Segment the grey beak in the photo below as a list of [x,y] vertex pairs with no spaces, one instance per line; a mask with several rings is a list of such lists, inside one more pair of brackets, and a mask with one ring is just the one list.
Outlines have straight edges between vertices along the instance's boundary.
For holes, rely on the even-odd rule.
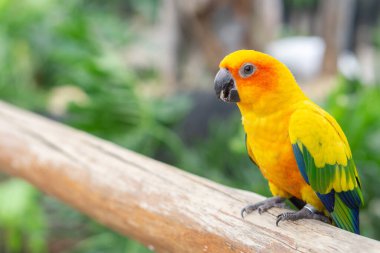
[[220,69],[215,78],[214,82],[214,86],[216,94],[218,98],[225,102],[239,102],[240,100],[238,92],[236,88],[235,81],[230,73],[227,69],[223,68],[221,69]]

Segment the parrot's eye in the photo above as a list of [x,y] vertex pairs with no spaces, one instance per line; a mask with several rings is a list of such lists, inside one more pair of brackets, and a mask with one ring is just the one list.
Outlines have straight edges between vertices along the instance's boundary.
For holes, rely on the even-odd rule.
[[246,78],[250,76],[255,72],[256,68],[253,64],[249,63],[247,63],[243,65],[240,70],[239,73],[241,77]]

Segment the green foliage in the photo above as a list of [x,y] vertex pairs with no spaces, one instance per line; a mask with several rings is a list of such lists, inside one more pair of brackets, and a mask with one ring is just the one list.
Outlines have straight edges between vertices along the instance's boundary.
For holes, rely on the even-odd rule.
[[127,241],[124,236],[122,236],[111,231],[105,231],[103,227],[98,227],[99,233],[89,237],[77,243],[74,248],[70,249],[70,253],[84,253],[88,252],[95,253],[100,253],[104,252],[111,253],[118,253],[122,252],[127,253],[137,253],[152,252],[147,249],[140,244],[133,241]]
[[14,179],[10,179],[0,184],[0,223],[2,227],[1,236],[0,252],[14,252],[14,253],[27,251],[28,252],[38,253],[47,252],[46,231],[46,223],[43,211],[39,203],[40,195],[35,188],[20,180]]
[[316,6],[318,2],[317,0],[285,0],[284,3],[285,6],[289,8],[300,9],[310,8]]
[[[151,252],[140,244],[131,240],[128,240],[124,237],[98,224],[74,210],[64,205],[60,202],[44,195],[42,203],[46,211],[45,215],[49,223],[49,232],[50,232],[48,240],[52,246],[50,248],[51,252],[76,253],[99,252],[116,253],[120,252],[133,253],[138,253]],[[58,247],[54,247],[54,245],[58,245]]]
[[178,163],[181,159],[183,146],[180,140],[177,136],[171,129],[183,116],[190,106],[189,100],[185,97],[179,97],[163,100],[153,99],[143,99],[137,95],[135,90],[127,86],[111,86],[99,85],[93,87],[94,89],[89,93],[90,101],[84,105],[72,105],[69,112],[66,122],[76,127],[114,142],[128,148],[150,156],[156,157],[161,149],[167,150],[165,161],[173,163]]

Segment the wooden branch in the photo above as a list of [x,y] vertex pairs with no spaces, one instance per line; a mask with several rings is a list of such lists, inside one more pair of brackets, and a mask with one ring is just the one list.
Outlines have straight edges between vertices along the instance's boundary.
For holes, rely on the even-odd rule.
[[316,221],[282,222],[279,227],[275,227],[275,216],[284,210],[274,209],[262,215],[253,213],[244,220],[240,218],[240,209],[248,203],[260,201],[264,198],[255,194],[223,186],[127,150],[79,131],[0,102],[0,169],[12,175],[24,178],[42,190],[58,198],[107,226],[123,234],[136,239],[158,252],[255,252],[259,251],[268,252],[373,252],[380,249],[380,242],[359,236]]

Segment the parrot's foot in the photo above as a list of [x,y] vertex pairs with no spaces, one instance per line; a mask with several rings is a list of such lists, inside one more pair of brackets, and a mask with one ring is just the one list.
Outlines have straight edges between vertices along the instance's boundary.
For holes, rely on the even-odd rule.
[[280,197],[276,196],[278,197],[272,197],[265,200],[252,205],[249,205],[245,207],[241,210],[241,214],[242,218],[256,210],[258,210],[259,214],[261,214],[266,211],[273,207],[278,207],[282,208],[285,207],[285,198]]
[[295,221],[301,219],[312,219],[321,221],[327,223],[331,224],[331,223],[330,219],[319,212],[312,206],[308,204],[300,210],[296,212],[289,212],[283,213],[277,216],[276,225],[277,227],[280,221],[283,221],[288,220]]

